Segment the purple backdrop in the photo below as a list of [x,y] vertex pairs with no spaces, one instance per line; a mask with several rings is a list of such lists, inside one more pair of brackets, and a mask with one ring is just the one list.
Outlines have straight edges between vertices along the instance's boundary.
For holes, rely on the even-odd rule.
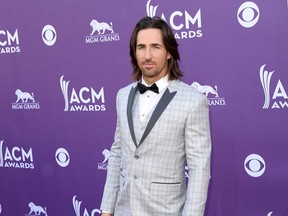
[[131,69],[128,44],[131,32],[136,22],[143,16],[160,16],[167,21],[172,28],[178,41],[181,57],[180,65],[185,74],[183,80],[192,85],[208,97],[210,104],[211,125],[213,146],[212,157],[212,176],[205,216],[288,216],[287,128],[288,114],[288,39],[288,4],[287,0],[271,1],[252,0],[254,2],[220,0],[216,1],[184,0],[168,2],[163,0],[91,1],[36,1],[3,1],[0,16],[0,167],[0,216],[27,215],[63,215],[92,216],[101,215],[99,210],[105,179],[110,146],[113,141],[116,117],[115,100],[117,90],[131,82]]

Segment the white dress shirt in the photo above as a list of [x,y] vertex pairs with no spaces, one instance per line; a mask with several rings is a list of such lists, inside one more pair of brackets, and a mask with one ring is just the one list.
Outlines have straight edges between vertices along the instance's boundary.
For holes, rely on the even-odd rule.
[[[158,103],[163,94],[168,86],[169,82],[168,78],[168,74],[162,78],[156,82],[155,82],[159,90],[159,94],[156,93],[150,90],[147,90],[145,93],[141,94],[140,93],[139,102],[139,109],[140,119],[142,122],[145,118],[150,112]],[[146,86],[148,86],[148,84],[144,81],[143,77],[141,83],[145,85]]]

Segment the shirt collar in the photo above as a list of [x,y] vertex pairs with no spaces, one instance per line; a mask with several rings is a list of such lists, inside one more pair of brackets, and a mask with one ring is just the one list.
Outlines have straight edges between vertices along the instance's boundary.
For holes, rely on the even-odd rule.
[[[166,75],[157,81],[155,82],[159,90],[159,92],[160,92],[166,88],[167,88],[168,84],[169,84],[168,75],[167,73]],[[149,86],[142,77],[141,82],[141,83],[147,86]]]

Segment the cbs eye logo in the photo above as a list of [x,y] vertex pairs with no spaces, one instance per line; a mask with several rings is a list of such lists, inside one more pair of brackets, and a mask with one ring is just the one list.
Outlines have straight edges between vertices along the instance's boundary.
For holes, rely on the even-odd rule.
[[255,154],[250,154],[252,155],[247,156],[244,162],[244,167],[248,175],[252,176],[253,177],[259,177],[265,172],[266,166],[264,159],[259,155]]
[[251,2],[244,2],[239,8],[237,13],[237,17],[238,21],[242,26],[246,28],[250,28],[254,26],[258,21],[259,20],[260,12],[258,7],[255,3]]
[[57,162],[59,166],[63,167],[67,167],[70,161],[70,158],[69,154],[66,149],[62,148],[60,148],[56,151],[55,156],[56,162]]
[[51,46],[55,44],[57,37],[56,31],[54,27],[50,25],[46,25],[42,30],[42,39],[43,41],[47,46]]

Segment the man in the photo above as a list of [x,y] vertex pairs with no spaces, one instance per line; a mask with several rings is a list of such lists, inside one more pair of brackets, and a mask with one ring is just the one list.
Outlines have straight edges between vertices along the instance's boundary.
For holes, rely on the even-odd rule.
[[[101,207],[103,216],[203,216],[205,206],[210,175],[210,155],[211,147],[208,104],[207,98],[192,87],[179,80],[182,75],[178,65],[179,58],[178,45],[171,30],[165,21],[158,18],[143,17],[136,25],[130,40],[130,53],[133,70],[133,78],[135,82],[120,90],[117,95],[117,122],[114,142],[111,148],[106,181]],[[188,184],[186,184],[185,167],[186,162],[189,170]]]

